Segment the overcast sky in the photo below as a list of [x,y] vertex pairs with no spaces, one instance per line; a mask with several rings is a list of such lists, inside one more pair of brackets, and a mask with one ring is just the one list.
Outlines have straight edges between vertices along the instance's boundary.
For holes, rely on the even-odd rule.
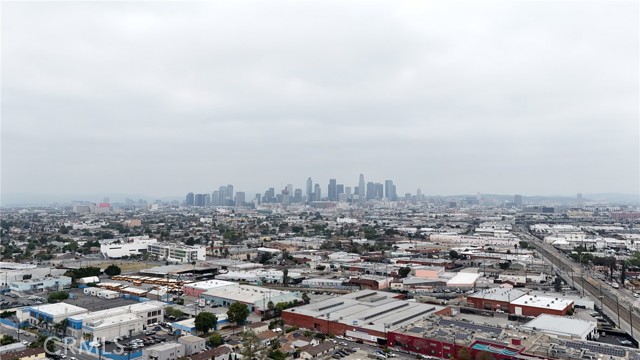
[[308,176],[320,183],[325,194],[329,177],[348,186],[356,185],[361,172],[367,181],[395,180],[400,195],[421,188],[424,194],[490,193],[535,195],[607,192],[640,193],[639,64],[639,13],[637,1],[494,2],[338,1],[96,2],[2,2],[2,195],[127,193],[164,196],[211,191],[224,184],[235,184],[235,190],[252,192],[291,184],[302,188]]

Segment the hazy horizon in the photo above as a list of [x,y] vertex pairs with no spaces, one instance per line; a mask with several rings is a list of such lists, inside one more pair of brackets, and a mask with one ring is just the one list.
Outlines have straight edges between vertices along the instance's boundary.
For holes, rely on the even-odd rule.
[[247,199],[271,186],[278,190],[290,183],[302,189],[308,176],[326,193],[329,177],[353,188],[362,172],[366,182],[394,179],[399,197],[420,188],[423,194],[548,194],[605,193],[640,194],[640,27],[638,2],[531,2],[297,1],[137,2],[52,2],[4,2],[2,6],[1,198],[30,194],[144,194],[149,197],[215,191],[220,185],[233,184],[237,191],[247,191]]

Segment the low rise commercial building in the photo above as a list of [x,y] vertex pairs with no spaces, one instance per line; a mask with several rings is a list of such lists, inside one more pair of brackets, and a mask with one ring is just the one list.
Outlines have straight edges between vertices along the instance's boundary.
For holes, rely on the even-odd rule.
[[101,254],[107,258],[121,258],[125,256],[138,255],[148,251],[149,246],[157,243],[157,239],[150,238],[147,236],[138,236],[136,237],[132,237],[115,240],[109,243],[101,244],[100,248]]
[[363,290],[311,304],[282,311],[282,317],[286,324],[330,334],[347,336],[369,342],[377,343],[386,341],[386,336],[388,332],[427,317],[435,315],[445,315],[450,313],[451,308],[441,306],[404,301],[396,298],[399,294],[367,290]]
[[60,322],[68,317],[81,314],[87,313],[88,310],[77,306],[61,302],[59,303],[38,305],[26,308],[27,315],[27,321],[31,324],[36,325],[43,322],[47,324],[55,324]]
[[236,285],[225,286],[214,288],[202,293],[200,297],[213,304],[225,307],[227,307],[236,302],[242,303],[246,304],[251,312],[262,313],[268,309],[268,303],[271,302],[274,304],[281,302],[286,302],[297,301],[302,302],[302,298],[299,294],[288,291],[283,291],[264,288],[255,286],[234,284]]
[[157,323],[162,322],[164,317],[164,310],[167,304],[159,301],[148,301],[109,309],[92,312],[87,312],[68,317],[68,323],[67,334],[78,339],[112,339],[119,336],[130,335],[135,335],[145,330],[147,326]]
[[202,352],[206,350],[206,339],[196,336],[189,335],[185,336],[178,337],[178,343],[185,345],[185,356],[188,356]]
[[154,255],[160,259],[172,262],[190,263],[197,261],[202,261],[206,260],[206,248],[203,246],[192,246],[169,244],[154,243],[149,245],[148,250],[151,255]]
[[526,324],[520,327],[524,330],[529,330],[546,334],[550,336],[565,339],[572,339],[589,340],[598,338],[597,321],[591,321],[569,317],[543,314],[532,320]]
[[168,343],[163,343],[143,349],[142,354],[141,360],[176,360],[185,356],[185,345],[175,342],[166,342]]
[[526,295],[526,293],[520,290],[511,288],[504,288],[494,287],[496,288],[485,289],[467,296],[467,302],[471,304],[477,309],[492,310],[501,310],[507,312],[512,301]]
[[53,276],[51,277],[35,278],[12,282],[9,283],[9,287],[12,291],[21,292],[41,292],[46,290],[57,291],[61,291],[70,287],[72,282],[72,278],[65,276]]
[[189,296],[199,297],[203,293],[211,289],[232,285],[238,285],[232,282],[219,280],[206,280],[208,281],[203,281],[185,284],[182,288],[184,295]]

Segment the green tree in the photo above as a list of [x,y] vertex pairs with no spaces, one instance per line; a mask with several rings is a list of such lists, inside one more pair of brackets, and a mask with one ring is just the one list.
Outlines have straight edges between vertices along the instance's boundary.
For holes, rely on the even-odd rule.
[[8,345],[14,343],[18,341],[10,335],[4,335],[0,340],[0,346]]
[[67,318],[66,318],[61,321],[55,324],[54,325],[53,327],[55,331],[64,336],[66,332],[69,322]]
[[288,269],[284,268],[286,269],[283,269],[283,286],[286,287],[288,286]]
[[560,277],[558,276],[556,276],[554,282],[554,289],[556,292],[560,292],[562,289],[562,281]]
[[215,332],[208,338],[207,343],[211,348],[219,346],[223,344],[223,340],[220,334],[216,332]]
[[48,302],[51,303],[56,303],[60,302],[69,298],[69,296],[67,292],[61,291],[56,291],[58,292],[53,292],[49,294],[48,298]]
[[272,350],[274,349],[270,350],[267,356],[269,359],[278,360],[285,360],[286,358],[285,354],[283,353],[278,349],[274,350]]
[[301,297],[302,297],[303,302],[306,304],[308,304],[310,301],[310,299],[307,293],[305,292],[304,292]]
[[227,313],[227,317],[229,321],[233,322],[237,325],[245,321],[249,315],[249,310],[246,304],[236,302],[229,306]]
[[120,275],[121,273],[121,268],[118,266],[114,264],[110,264],[104,271],[104,273],[109,276],[113,276]]
[[449,253],[450,258],[453,259],[457,259],[459,258],[459,254],[458,252],[454,250],[450,250]]
[[403,267],[398,270],[398,276],[402,278],[406,278],[411,272],[412,269],[410,267],[406,266],[407,267]]
[[243,359],[249,360],[253,360],[255,358],[260,345],[260,341],[255,332],[251,331],[244,331],[241,337],[242,348],[241,351],[241,355],[243,355]]
[[177,309],[173,307],[167,307],[165,310],[165,314],[168,316],[172,316],[176,318],[179,318],[183,316],[185,314],[179,309]]
[[215,328],[218,320],[216,315],[212,313],[208,312],[200,312],[195,318],[195,325],[196,331],[199,331],[203,333],[207,333],[211,329]]

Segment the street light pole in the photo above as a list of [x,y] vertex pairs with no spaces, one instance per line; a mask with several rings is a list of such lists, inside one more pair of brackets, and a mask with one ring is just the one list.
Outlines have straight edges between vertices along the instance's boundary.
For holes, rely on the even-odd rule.
[[619,299],[617,295],[615,295],[616,297],[617,313],[618,321],[618,325],[621,329],[620,314],[619,303]]
[[633,339],[633,320],[632,307],[630,307],[629,310],[630,325],[631,331],[631,336]]

